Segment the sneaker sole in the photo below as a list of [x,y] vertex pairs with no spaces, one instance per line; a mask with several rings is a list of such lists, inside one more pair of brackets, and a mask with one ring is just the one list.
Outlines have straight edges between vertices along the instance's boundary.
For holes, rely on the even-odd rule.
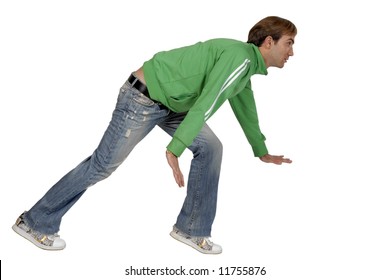
[[219,254],[223,252],[221,251],[213,251],[205,250],[192,243],[191,241],[184,237],[178,234],[173,231],[171,233],[170,231],[170,236],[179,241],[191,247],[204,254]]
[[66,247],[57,247],[47,246],[40,243],[36,240],[30,235],[26,232],[20,228],[15,224],[12,227],[13,230],[18,234],[28,240],[36,246],[40,248],[45,250],[54,251],[62,250]]

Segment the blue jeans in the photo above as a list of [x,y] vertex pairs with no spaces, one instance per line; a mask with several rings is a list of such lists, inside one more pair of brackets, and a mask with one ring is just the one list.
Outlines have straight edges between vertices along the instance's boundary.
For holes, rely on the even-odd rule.
[[[165,108],[161,109],[159,105],[141,93],[126,82],[120,90],[116,106],[110,123],[99,145],[92,155],[83,161],[60,180],[24,215],[26,224],[36,231],[45,234],[52,234],[58,232],[63,215],[72,207],[89,187],[111,175],[127,157],[135,146],[157,125],[172,136],[180,123],[185,118],[185,114],[172,112]],[[222,158],[222,145],[209,127],[205,124],[201,131],[189,148],[193,153],[187,187],[187,194],[182,208],[178,216],[175,227],[190,236],[210,236],[216,210],[218,184]]]

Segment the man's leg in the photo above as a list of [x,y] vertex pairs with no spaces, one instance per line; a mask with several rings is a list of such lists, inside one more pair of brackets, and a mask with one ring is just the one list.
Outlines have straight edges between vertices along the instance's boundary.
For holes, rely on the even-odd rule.
[[[222,144],[206,123],[189,148],[193,153],[193,157],[190,170],[187,187],[187,195],[176,222],[175,227],[184,233],[189,236],[202,237],[209,237],[216,212],[218,186],[222,157]],[[166,119],[163,123],[158,125],[164,130],[172,136],[185,115],[183,114],[176,114],[172,113],[171,118]]]
[[52,234],[59,231],[60,224],[62,217],[82,195],[86,190],[89,187],[111,175],[116,169],[125,159],[139,141],[145,137],[158,122],[168,114],[168,110],[160,110],[157,104],[141,94],[127,83],[121,88],[116,107],[113,113],[112,119],[98,147],[93,154],[66,175],[47,192],[29,211],[24,214],[24,218],[27,225],[32,229],[38,232],[46,234]]

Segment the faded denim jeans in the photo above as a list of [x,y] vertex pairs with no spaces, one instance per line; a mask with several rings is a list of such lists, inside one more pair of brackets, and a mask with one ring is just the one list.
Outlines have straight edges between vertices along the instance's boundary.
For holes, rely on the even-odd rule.
[[[59,231],[61,220],[65,213],[73,206],[89,187],[106,178],[112,174],[127,157],[136,145],[157,125],[172,136],[186,114],[172,112],[167,109],[161,109],[159,105],[141,93],[126,82],[120,90],[116,106],[110,123],[99,145],[92,155],[83,161],[60,180],[25,214],[25,222],[31,228],[44,234],[53,234]],[[187,194],[181,210],[176,221],[175,227],[190,236],[210,236],[216,210],[218,184],[222,158],[222,145],[209,127],[205,124],[201,131],[189,148],[193,154],[187,186]]]

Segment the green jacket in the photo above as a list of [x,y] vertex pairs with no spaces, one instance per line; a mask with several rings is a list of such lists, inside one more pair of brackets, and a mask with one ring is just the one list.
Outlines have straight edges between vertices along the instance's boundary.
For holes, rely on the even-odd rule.
[[261,156],[267,154],[264,135],[260,131],[254,97],[251,88],[250,77],[255,74],[267,75],[267,69],[259,49],[254,45],[230,39],[213,39],[208,41],[198,43],[193,45],[158,53],[143,65],[145,79],[151,98],[160,102],[175,112],[187,112],[186,116],[177,129],[167,149],[177,156],[181,155],[186,147],[190,146],[202,128],[204,124],[218,109],[224,102],[228,100],[253,150],[255,156]]

